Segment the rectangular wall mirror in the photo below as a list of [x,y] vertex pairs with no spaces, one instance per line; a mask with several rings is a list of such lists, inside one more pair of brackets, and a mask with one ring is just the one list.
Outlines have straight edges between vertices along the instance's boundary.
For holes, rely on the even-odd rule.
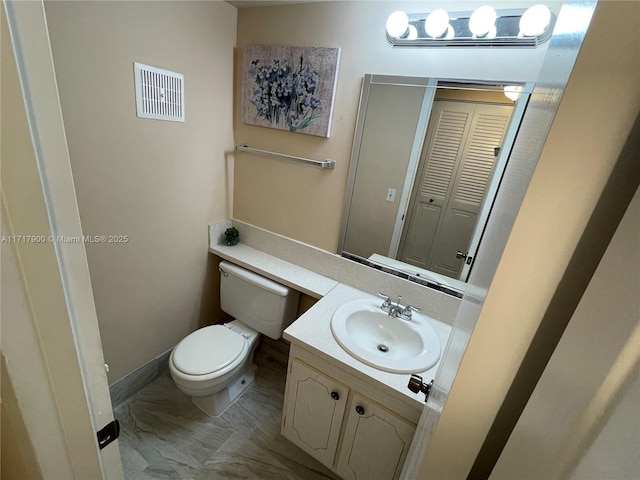
[[474,263],[475,256],[503,174],[508,165],[508,159],[534,83],[439,79],[368,74],[364,77],[351,160],[338,249],[343,256],[460,297]]

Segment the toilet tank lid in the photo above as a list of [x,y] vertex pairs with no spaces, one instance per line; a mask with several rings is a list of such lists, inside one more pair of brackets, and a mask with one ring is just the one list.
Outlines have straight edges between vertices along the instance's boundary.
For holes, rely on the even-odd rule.
[[246,269],[231,263],[222,260],[218,266],[226,273],[234,276],[257,286],[279,296],[287,296],[291,293],[291,289],[278,283]]

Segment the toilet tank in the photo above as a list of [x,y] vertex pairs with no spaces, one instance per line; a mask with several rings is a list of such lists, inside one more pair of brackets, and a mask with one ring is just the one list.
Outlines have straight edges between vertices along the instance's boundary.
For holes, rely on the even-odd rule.
[[221,270],[220,291],[220,300],[222,310],[248,326],[274,339],[280,338],[284,329],[294,321],[296,316],[299,297],[299,292],[231,263],[223,261],[219,265]]

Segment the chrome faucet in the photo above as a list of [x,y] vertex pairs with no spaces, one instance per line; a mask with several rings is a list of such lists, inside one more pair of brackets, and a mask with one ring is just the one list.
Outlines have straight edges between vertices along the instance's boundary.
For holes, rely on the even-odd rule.
[[384,301],[380,308],[386,313],[390,313],[391,308],[392,306],[390,301],[390,297],[385,294],[378,292],[378,296],[383,297]]
[[396,305],[393,305],[390,300],[390,297],[378,291],[378,295],[384,299],[384,301],[380,308],[391,317],[399,318],[403,320],[410,321],[412,317],[412,312],[415,311],[419,312],[422,310],[419,308],[411,305],[403,306],[399,303],[402,297],[398,294],[398,299]]

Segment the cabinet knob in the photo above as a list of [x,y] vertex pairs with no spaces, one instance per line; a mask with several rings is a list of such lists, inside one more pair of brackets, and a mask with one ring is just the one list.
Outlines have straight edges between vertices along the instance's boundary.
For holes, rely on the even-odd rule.
[[359,405],[355,407],[356,412],[360,415],[364,415],[365,413],[365,408]]
[[330,393],[332,399],[336,400],[336,401],[340,399],[340,396],[338,392],[333,391],[333,392]]

